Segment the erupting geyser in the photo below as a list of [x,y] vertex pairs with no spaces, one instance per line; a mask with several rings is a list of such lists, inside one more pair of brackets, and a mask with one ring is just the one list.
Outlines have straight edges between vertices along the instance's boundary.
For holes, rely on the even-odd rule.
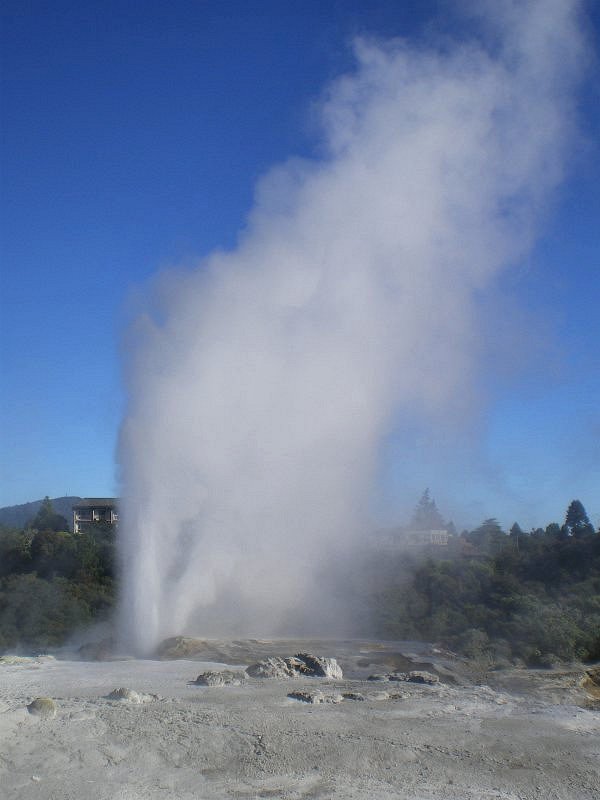
[[356,41],[356,70],[334,82],[323,97],[321,111],[325,156],[319,161],[292,160],[272,170],[259,185],[247,228],[234,252],[210,254],[193,272],[165,276],[149,309],[133,326],[127,369],[129,404],[122,430],[124,588],[121,602],[123,635],[143,654],[165,636],[178,633],[267,634],[283,629],[315,631],[337,612],[314,569],[364,530],[364,513],[380,446],[393,414],[438,411],[468,387],[476,353],[473,297],[531,246],[539,213],[558,181],[572,126],[571,93],[582,61],[577,3],[560,0],[516,2],[484,3],[483,38],[440,48],[416,48],[402,41]]

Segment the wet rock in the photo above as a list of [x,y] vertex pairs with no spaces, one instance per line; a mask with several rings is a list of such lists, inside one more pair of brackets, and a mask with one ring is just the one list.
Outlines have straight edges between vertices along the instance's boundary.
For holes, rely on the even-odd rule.
[[199,674],[195,681],[195,685],[216,687],[223,686],[240,686],[247,678],[247,674],[242,671],[221,670],[223,671],[209,671]]
[[306,653],[300,653],[295,656],[285,658],[277,656],[267,658],[248,667],[246,673],[252,677],[280,678],[311,677],[342,678],[343,674],[341,668],[335,659],[316,656]]
[[27,707],[28,712],[33,715],[43,718],[53,718],[56,714],[56,705],[53,699],[49,697],[37,697]]
[[373,682],[387,682],[389,679],[387,674],[373,674],[368,676],[367,680]]

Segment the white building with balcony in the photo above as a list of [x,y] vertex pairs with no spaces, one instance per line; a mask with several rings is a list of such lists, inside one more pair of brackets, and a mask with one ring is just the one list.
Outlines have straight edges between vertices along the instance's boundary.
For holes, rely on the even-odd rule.
[[73,506],[73,529],[74,533],[82,533],[93,523],[103,522],[114,524],[118,522],[118,498],[85,498],[77,504]]

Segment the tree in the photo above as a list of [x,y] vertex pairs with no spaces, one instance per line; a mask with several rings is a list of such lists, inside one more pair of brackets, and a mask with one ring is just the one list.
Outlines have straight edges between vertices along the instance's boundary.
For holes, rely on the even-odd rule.
[[546,536],[554,538],[559,538],[561,529],[561,527],[557,522],[552,522],[547,525],[545,531]]
[[510,529],[509,534],[510,537],[514,542],[518,551],[520,547],[520,540],[524,535],[524,533],[520,526],[517,522],[514,522]]
[[445,528],[445,523],[443,518],[437,509],[435,501],[430,496],[429,489],[426,489],[415,509],[411,522],[412,527],[416,530],[437,530]]
[[498,522],[495,518],[488,518],[477,528],[468,535],[468,540],[482,551],[489,553],[498,552],[506,543],[506,535]]
[[567,509],[565,521],[565,527],[570,535],[579,538],[591,535],[595,532],[592,525],[591,525],[583,504],[578,500],[573,500]]
[[515,537],[517,538],[523,535],[524,535],[524,533],[521,528],[519,524],[515,522],[510,529],[509,534],[511,537]]
[[36,516],[30,522],[28,527],[43,531],[69,531],[67,519],[54,511],[51,501],[47,495],[42,502],[42,505]]

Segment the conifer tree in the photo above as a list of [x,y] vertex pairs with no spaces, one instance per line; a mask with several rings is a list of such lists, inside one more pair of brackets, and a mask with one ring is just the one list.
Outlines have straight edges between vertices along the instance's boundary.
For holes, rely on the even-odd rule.
[[576,499],[571,502],[567,510],[564,527],[570,535],[577,537],[585,537],[594,533],[594,529],[590,522],[584,507],[582,503]]
[[445,522],[438,510],[434,499],[430,497],[429,489],[427,488],[424,492],[416,508],[411,521],[412,527],[416,530],[439,530],[445,528]]

